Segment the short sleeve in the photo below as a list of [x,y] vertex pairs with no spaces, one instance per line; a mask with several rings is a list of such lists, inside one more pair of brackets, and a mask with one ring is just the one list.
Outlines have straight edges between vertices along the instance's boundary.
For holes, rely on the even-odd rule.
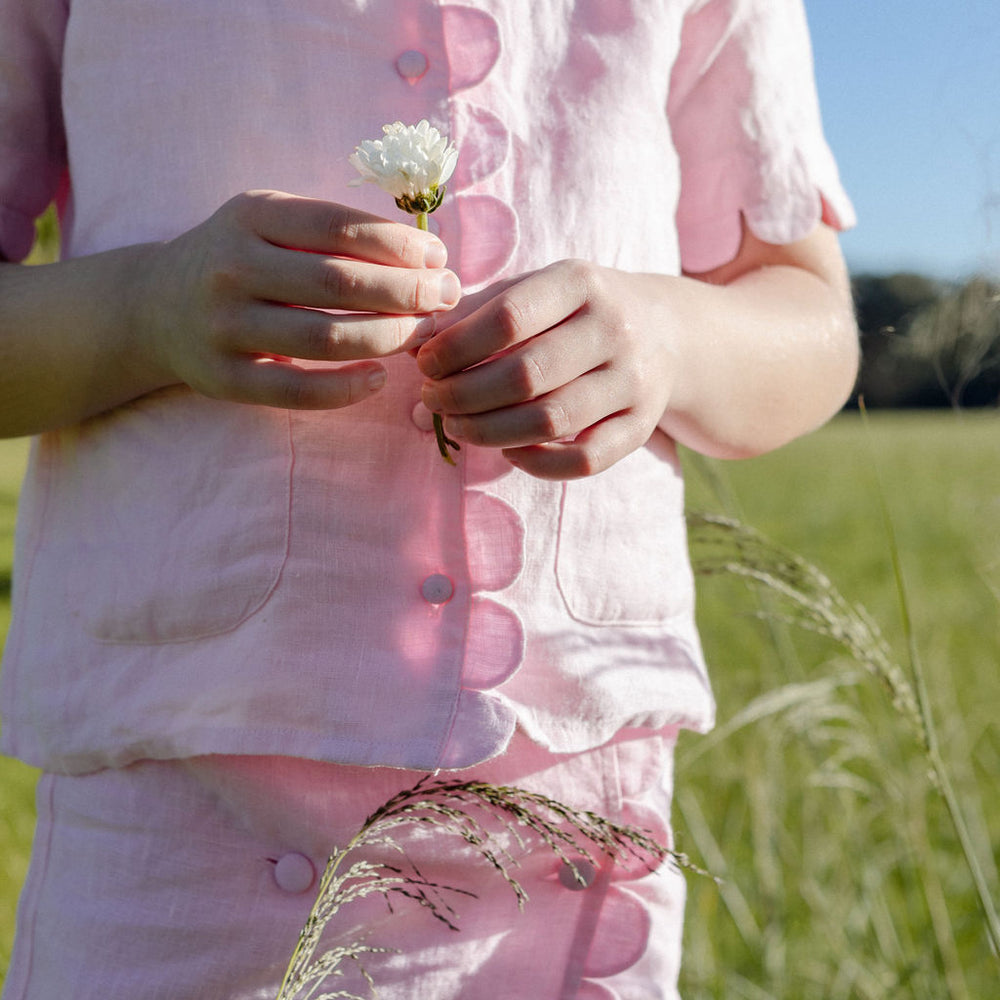
[[26,256],[34,239],[34,221],[56,195],[65,171],[66,156],[61,110],[61,58],[66,19],[66,0],[0,0],[0,257],[17,262]]
[[805,237],[821,219],[838,229],[848,229],[855,221],[853,208],[841,184],[836,163],[823,135],[808,28],[801,0],[702,0],[693,5],[684,22],[679,55],[672,72],[668,114],[681,169],[681,189],[677,219],[683,269],[694,274],[728,263],[739,250],[742,216],[759,240],[783,245]]

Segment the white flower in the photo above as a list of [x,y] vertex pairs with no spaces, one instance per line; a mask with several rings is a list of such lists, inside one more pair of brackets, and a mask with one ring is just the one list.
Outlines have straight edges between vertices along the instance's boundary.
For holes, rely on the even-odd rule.
[[421,120],[416,126],[404,126],[400,121],[383,127],[384,138],[363,141],[348,160],[362,176],[351,181],[352,186],[368,181],[376,183],[395,198],[400,208],[413,214],[433,212],[440,205],[444,194],[444,185],[454,171],[458,154],[454,145],[426,120]]

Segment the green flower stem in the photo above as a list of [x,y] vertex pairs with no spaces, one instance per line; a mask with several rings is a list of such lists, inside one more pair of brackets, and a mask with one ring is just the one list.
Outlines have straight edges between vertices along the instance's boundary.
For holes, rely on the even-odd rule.
[[[436,413],[433,416],[433,425],[438,448],[443,459],[449,464],[454,466],[456,464],[450,453],[449,448],[460,450],[460,445],[445,434],[441,415]],[[428,212],[419,212],[416,221],[417,228],[423,231],[428,231]]]
[[446,436],[443,427],[443,421],[440,414],[434,412],[433,417],[433,424],[438,447],[442,457],[448,464],[452,465],[456,464],[449,451],[449,447],[460,450],[460,445],[455,441]]

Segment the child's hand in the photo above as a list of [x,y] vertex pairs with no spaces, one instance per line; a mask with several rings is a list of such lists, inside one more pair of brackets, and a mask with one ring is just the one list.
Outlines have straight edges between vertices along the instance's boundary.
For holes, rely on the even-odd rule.
[[662,306],[654,317],[648,282],[671,282],[669,277],[627,274],[575,261],[564,261],[466,299],[459,310],[463,315],[419,349],[418,364],[428,378],[422,398],[429,409],[446,415],[446,432],[461,441],[501,448],[511,463],[541,478],[575,478],[599,472],[645,443],[653,432],[670,399],[673,378],[672,349]]
[[[251,192],[233,198],[202,225],[152,250],[141,289],[137,328],[163,380],[186,383],[207,396],[286,408],[319,409],[345,406],[363,400],[384,383],[384,367],[371,360],[415,347],[434,330],[433,313],[450,308],[460,297],[458,278],[445,268],[445,246],[433,235],[336,204],[274,192]],[[301,366],[292,359],[339,364]],[[342,310],[334,316],[320,310]]]
[[645,443],[657,427],[684,445],[716,458],[742,458],[768,451],[823,423],[842,406],[853,385],[859,358],[848,275],[834,231],[822,224],[801,240],[781,246],[763,242],[745,226],[739,252],[730,262],[698,276],[628,273],[568,260],[493,287],[467,299],[440,323],[440,332],[418,350],[418,364],[428,378],[422,394],[428,408],[444,415],[448,435],[475,444],[499,447],[513,464],[540,478],[573,478],[601,471]]

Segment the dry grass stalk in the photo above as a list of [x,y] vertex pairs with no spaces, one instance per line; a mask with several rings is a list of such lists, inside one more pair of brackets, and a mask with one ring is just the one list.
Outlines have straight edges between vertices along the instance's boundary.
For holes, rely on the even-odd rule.
[[[382,895],[390,905],[392,898],[405,898],[426,908],[432,916],[454,931],[458,929],[456,913],[449,900],[456,895],[473,896],[467,890],[426,880],[395,838],[400,829],[416,824],[429,826],[442,835],[456,837],[473,847],[509,886],[522,908],[529,895],[513,874],[517,861],[499,835],[509,834],[520,851],[539,843],[560,859],[583,885],[586,880],[574,860],[595,863],[598,852],[616,861],[637,860],[652,871],[665,859],[682,868],[699,871],[682,855],[663,846],[643,830],[613,822],[592,812],[576,810],[544,795],[511,786],[496,786],[480,782],[455,782],[426,778],[396,795],[369,816],[348,844],[331,854],[320,883],[317,898],[291,959],[276,1000],[364,1000],[347,990],[317,993],[329,978],[343,976],[345,961],[356,963],[374,995],[375,983],[362,964],[365,955],[387,950],[360,945],[329,949],[315,958],[326,925],[347,903],[373,895]],[[401,858],[399,866],[352,857],[361,847],[384,847]]]
[[1000,963],[1000,919],[947,767],[941,755],[922,666],[913,633],[895,533],[882,490],[880,497],[908,649],[909,673],[892,656],[891,650],[865,609],[846,600],[821,571],[801,557],[777,545],[735,519],[711,514],[690,514],[688,519],[695,572],[706,576],[730,574],[761,586],[788,610],[760,612],[760,617],[775,617],[791,625],[820,634],[842,646],[851,658],[878,680],[890,695],[894,709],[909,725],[926,760],[928,777],[944,802],[974,885],[994,957]]
[[877,625],[862,606],[847,601],[820,570],[798,555],[775,544],[753,529],[732,518],[710,514],[689,514],[688,521],[696,574],[707,576],[729,574],[766,588],[788,610],[758,613],[760,617],[770,616],[791,625],[822,635],[840,645],[852,659],[879,680],[889,694],[896,710],[909,722],[923,749],[928,747],[928,735],[919,707],[917,695],[904,670],[895,660]]

